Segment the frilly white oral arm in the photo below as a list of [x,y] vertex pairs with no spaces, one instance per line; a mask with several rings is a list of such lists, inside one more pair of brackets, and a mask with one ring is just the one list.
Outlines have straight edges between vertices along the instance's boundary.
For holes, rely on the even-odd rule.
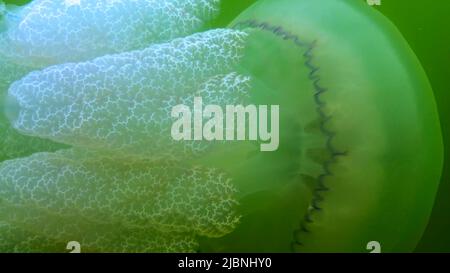
[[109,55],[83,63],[58,65],[32,73],[11,85],[6,105],[7,113],[13,126],[22,133],[80,147],[117,153],[120,157],[127,155],[142,158],[158,158],[181,157],[185,151],[190,154],[205,147],[195,147],[191,142],[175,142],[170,136],[172,107],[179,104],[192,104],[192,97],[197,94],[203,97],[205,103],[237,104],[243,102],[247,94],[250,79],[234,72],[241,56],[247,34],[239,31],[224,29],[219,29],[196,34],[164,44],[153,45],[143,50],[115,55]]
[[145,48],[152,44],[171,40],[178,37],[183,37],[202,30],[207,22],[215,16],[219,8],[219,0],[65,0],[35,0],[22,7],[6,5],[0,0],[0,103],[1,107],[0,120],[0,161],[27,155],[40,151],[54,151],[64,146],[46,140],[19,134],[9,123],[4,113],[3,108],[5,95],[11,83],[21,78],[33,70],[63,63],[85,61],[104,55]]
[[[0,198],[2,202],[0,209],[0,230],[11,228],[33,235],[27,241],[35,238],[50,238],[55,242],[67,242],[75,238],[83,240],[83,245],[93,248],[114,250],[118,247],[127,247],[127,240],[135,240],[135,245],[129,246],[132,252],[145,247],[159,247],[153,243],[144,247],[143,243],[155,240],[170,243],[172,234],[176,238],[185,237],[189,240],[193,240],[194,236],[219,237],[231,232],[239,221],[239,217],[233,212],[237,203],[234,198],[235,190],[226,175],[214,169],[190,168],[177,167],[170,163],[149,164],[129,161],[121,162],[93,153],[70,149],[51,153],[37,153],[29,157],[4,162],[0,166]],[[10,240],[0,240],[0,248]],[[107,241],[115,238],[122,242]],[[184,240],[172,242],[183,244]]]
[[4,101],[6,97],[7,90],[11,82],[18,79],[22,76],[27,74],[27,68],[7,62],[3,59],[0,59],[0,162],[9,159],[30,155],[35,152],[46,151],[55,151],[66,146],[51,141],[35,137],[31,137],[18,133],[11,125],[4,112],[5,108]]
[[[103,226],[97,225],[94,229],[77,237],[77,241],[81,246],[81,252],[100,252],[109,253],[113,252],[122,253],[175,253],[196,252],[198,248],[198,243],[194,234],[183,234],[159,232],[151,229],[111,229],[111,226]],[[52,237],[35,232],[35,230],[29,230],[17,225],[0,221],[0,232],[2,236],[0,239],[0,251],[4,252],[33,253],[58,253],[64,251],[68,242],[73,239],[64,229],[58,230],[48,230]],[[75,222],[72,228],[76,231],[78,222]],[[79,231],[83,232],[83,228]]]
[[[178,104],[191,104],[193,96],[202,96],[205,103],[222,104],[237,104],[247,99],[251,79],[236,72],[247,34],[239,31],[220,29],[189,35],[200,30],[206,21],[215,13],[218,1],[178,1],[174,0],[152,1],[43,1],[37,0],[15,13],[15,20],[8,18],[8,30],[0,34],[0,54],[8,74],[0,75],[4,87],[31,68],[45,68],[31,73],[11,85],[4,103],[5,113],[10,122],[20,133],[75,146],[71,149],[54,152],[36,153],[30,156],[2,162],[0,166],[0,235],[0,251],[41,251],[60,252],[68,241],[78,240],[85,251],[110,252],[185,252],[198,250],[197,237],[220,237],[234,231],[240,219],[236,209],[236,191],[227,175],[218,170],[193,166],[184,166],[176,156],[186,153],[191,154],[206,148],[188,142],[176,143],[170,138],[171,108]],[[149,5],[148,13],[153,16],[146,17],[145,5]]]
[[0,32],[0,54],[12,61],[22,65],[39,68],[59,63],[84,61],[100,56],[144,48],[153,43],[166,42],[178,37],[183,37],[205,29],[205,25],[218,11],[219,0],[70,0],[36,0],[25,6],[11,11],[12,15],[4,18],[7,29]]

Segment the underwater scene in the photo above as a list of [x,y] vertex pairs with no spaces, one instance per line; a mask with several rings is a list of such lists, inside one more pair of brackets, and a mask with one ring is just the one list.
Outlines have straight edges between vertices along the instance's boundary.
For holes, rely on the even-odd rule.
[[445,0],[177,0],[0,0],[0,253],[14,253],[289,253],[450,252],[450,94],[450,2]]

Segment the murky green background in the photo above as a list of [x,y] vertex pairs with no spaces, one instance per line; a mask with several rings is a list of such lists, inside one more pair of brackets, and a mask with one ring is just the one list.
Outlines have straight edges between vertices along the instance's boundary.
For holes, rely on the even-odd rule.
[[[434,90],[439,109],[445,145],[445,166],[439,192],[429,225],[417,249],[418,252],[450,252],[450,124],[450,0],[435,0],[431,1],[421,0],[381,0],[381,6],[375,7],[394,22],[403,34],[419,58],[428,75]],[[213,26],[224,26],[242,10],[256,0],[225,0],[223,4],[224,9],[229,11],[215,21]],[[7,3],[18,4],[29,2],[29,0],[6,0]],[[366,0],[353,0],[357,2]]]

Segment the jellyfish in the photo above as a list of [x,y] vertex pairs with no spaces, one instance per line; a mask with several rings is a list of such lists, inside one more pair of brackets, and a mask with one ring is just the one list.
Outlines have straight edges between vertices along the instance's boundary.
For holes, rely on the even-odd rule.
[[[19,133],[71,146],[55,152],[42,152],[0,163],[0,196],[3,206],[0,212],[1,250],[9,251],[64,251],[63,244],[75,240],[87,251],[180,252],[364,252],[369,242],[377,241],[385,252],[413,251],[425,228],[437,189],[442,165],[442,141],[436,105],[430,85],[418,60],[395,26],[363,1],[319,0],[260,0],[243,12],[225,28],[207,30],[153,42],[142,47],[113,50],[102,48],[92,56],[65,63],[46,63],[49,59],[67,55],[59,48],[42,58],[40,46],[36,46],[35,63],[45,63],[45,68],[26,74],[10,85],[4,104],[6,118]],[[176,141],[170,138],[170,109],[180,103],[188,104],[196,96],[204,97],[205,103],[221,105],[234,104],[279,105],[279,149],[269,152],[260,151],[258,141]]]

